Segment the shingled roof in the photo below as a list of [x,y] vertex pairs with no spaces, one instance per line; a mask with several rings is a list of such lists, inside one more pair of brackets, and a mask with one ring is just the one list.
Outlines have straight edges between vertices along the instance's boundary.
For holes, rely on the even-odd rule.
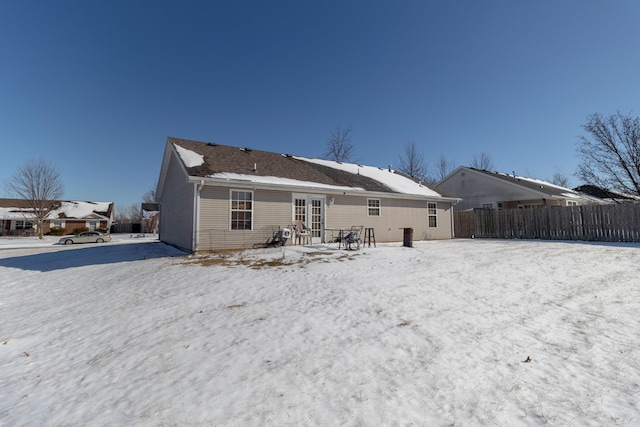
[[576,191],[566,188],[541,180],[503,173],[477,169],[473,168],[469,168],[498,179],[521,186],[528,189],[543,193],[549,196],[564,197],[581,197]]
[[[168,142],[202,156],[203,160],[201,164],[190,167],[184,162],[188,175],[198,177],[211,177],[217,174],[234,174],[258,177],[276,177],[305,182],[310,182],[330,186],[357,188],[372,192],[400,193],[395,189],[387,185],[384,181],[374,179],[363,174],[348,172],[337,167],[330,167],[312,159],[306,159],[289,154],[282,154],[264,151],[182,139],[169,137]],[[388,171],[390,179],[402,174],[395,172]],[[405,176],[406,180],[410,180],[417,186],[427,186],[418,183]],[[432,189],[434,195],[439,195]],[[362,169],[366,167],[359,165]]]

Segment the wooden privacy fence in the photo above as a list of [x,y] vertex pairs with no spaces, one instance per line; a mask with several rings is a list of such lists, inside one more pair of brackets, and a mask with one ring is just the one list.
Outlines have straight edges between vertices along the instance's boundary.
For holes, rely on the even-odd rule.
[[455,236],[465,238],[507,238],[559,240],[576,240],[630,242],[640,242],[640,205],[630,204],[618,205],[588,205],[569,207],[542,207],[526,209],[510,209],[506,210],[482,209],[471,211],[456,212],[454,218]]

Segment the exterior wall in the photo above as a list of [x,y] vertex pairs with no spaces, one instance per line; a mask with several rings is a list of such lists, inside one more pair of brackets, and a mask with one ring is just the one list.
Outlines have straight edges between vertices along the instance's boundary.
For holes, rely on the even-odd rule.
[[[567,206],[567,200],[549,199],[531,199],[533,200],[515,201],[507,201],[503,202],[503,209],[513,209],[521,207],[525,205],[546,206]],[[578,200],[578,204],[582,205],[584,201]]]
[[[280,191],[233,187],[221,187],[205,186],[200,193],[198,242],[196,251],[205,251],[238,248],[249,248],[256,244],[266,242],[278,228],[289,227],[293,221],[293,193],[289,191]],[[376,243],[403,241],[403,228],[413,228],[413,240],[440,239],[448,239],[452,237],[451,204],[447,202],[437,202],[437,227],[428,227],[427,202],[423,200],[380,199],[381,209],[381,216],[368,216],[367,202],[368,196],[361,197],[319,194],[311,194],[326,198],[325,210],[325,228],[346,228],[354,226],[374,227]],[[253,191],[253,230],[230,230],[230,189]],[[162,205],[161,220],[166,213]]]
[[172,156],[169,162],[166,179],[162,191],[161,200],[159,201],[161,212],[159,230],[159,237],[162,241],[180,248],[191,251],[192,247],[193,233],[192,229],[193,223],[193,217],[194,185],[189,183],[185,175],[179,166],[177,160]]
[[[78,219],[62,219],[62,218],[55,221],[63,221],[65,230],[67,234],[71,234],[75,229],[80,228],[89,228],[89,222],[96,222],[96,229],[103,229],[110,230],[106,220]],[[51,220],[46,220],[43,225],[45,235],[50,229],[53,225]]]
[[380,198],[380,216],[368,216],[367,200],[373,197],[361,197],[335,196],[333,205],[328,206],[327,213],[326,228],[346,228],[354,225],[374,228],[376,241],[381,243],[388,242],[403,241],[403,228],[413,228],[413,240],[450,239],[452,235],[451,216],[451,204],[447,202],[437,202],[437,227],[428,227],[427,202],[422,200],[408,200]]
[[[290,226],[292,219],[292,196],[290,192],[266,190],[254,190],[250,188],[232,187],[213,187],[207,186],[201,190],[198,242],[197,251],[205,251],[218,249],[249,248],[256,244],[266,242],[278,228],[284,228]],[[232,188],[245,191],[253,191],[253,230],[230,230],[230,192]]]

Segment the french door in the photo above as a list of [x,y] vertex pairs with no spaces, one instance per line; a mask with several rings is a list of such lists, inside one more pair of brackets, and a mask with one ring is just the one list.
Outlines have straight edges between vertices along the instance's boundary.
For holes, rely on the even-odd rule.
[[312,243],[321,243],[323,238],[324,220],[324,212],[325,200],[324,196],[301,194],[293,194],[293,221],[301,221],[311,230],[312,238]]

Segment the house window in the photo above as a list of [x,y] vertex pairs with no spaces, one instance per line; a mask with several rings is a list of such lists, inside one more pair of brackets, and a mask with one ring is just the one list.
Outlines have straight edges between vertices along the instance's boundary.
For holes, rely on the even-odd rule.
[[433,202],[429,202],[428,205],[428,224],[429,228],[433,228],[437,227],[437,203]]
[[567,200],[566,203],[567,206],[577,206],[579,202],[571,200]]
[[29,221],[17,220],[16,223],[16,229],[31,229],[33,226],[34,225],[30,222]]
[[231,190],[230,210],[231,212],[231,222],[230,226],[231,230],[252,230],[253,196],[253,192],[251,191]]
[[306,207],[307,205],[306,198],[296,198],[294,201],[294,221],[301,221],[305,225],[307,223],[306,218]]
[[487,203],[482,203],[482,209],[492,209],[494,208],[494,204],[491,202]]
[[96,231],[97,227],[97,221],[87,221],[86,223],[86,227],[91,231]]
[[381,216],[380,201],[380,199],[367,199],[367,210],[368,216]]
[[50,226],[50,227],[55,228],[64,228],[65,226],[65,221],[59,220],[52,220]]

